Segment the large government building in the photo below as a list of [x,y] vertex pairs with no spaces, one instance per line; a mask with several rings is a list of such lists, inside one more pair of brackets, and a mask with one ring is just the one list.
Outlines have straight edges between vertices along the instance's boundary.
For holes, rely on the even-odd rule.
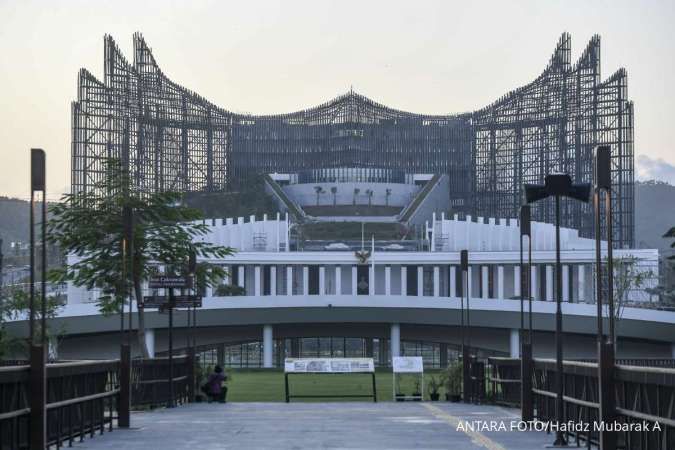
[[[235,190],[266,173],[290,173],[314,169],[365,168],[448,175],[451,210],[476,217],[515,217],[523,196],[523,183],[543,183],[544,176],[553,171],[569,173],[576,182],[590,182],[593,171],[592,150],[599,144],[612,145],[612,176],[614,192],[614,242],[621,248],[634,245],[633,106],[627,95],[627,74],[622,68],[603,80],[600,71],[600,37],[594,36],[576,61],[572,61],[570,36],[564,33],[542,73],[531,82],[508,93],[491,104],[466,114],[434,115],[412,113],[390,108],[352,91],[316,107],[286,114],[270,115],[237,114],[213,104],[201,96],[169,79],[161,70],[141,34],[134,35],[134,52],[131,62],[124,57],[111,37],[105,37],[103,82],[83,68],[79,74],[78,99],[73,103],[72,190],[87,191],[102,174],[104,158],[113,157],[124,159],[137,186],[143,190],[206,191]],[[590,207],[577,202],[563,202],[564,225],[579,230],[584,237],[592,236],[593,215]],[[533,218],[551,224],[554,210],[548,201],[534,206]]]
[[[387,365],[397,355],[422,355],[427,366],[445,366],[462,344],[462,323],[470,320],[471,347],[481,355],[519,355],[521,286],[531,286],[535,356],[554,355],[555,306],[555,239],[552,204],[545,201],[533,205],[532,267],[520,265],[520,231],[517,219],[525,183],[542,183],[547,173],[568,172],[575,182],[593,182],[593,151],[598,144],[612,147],[614,257],[631,263],[644,279],[642,287],[621,291],[618,353],[620,357],[671,357],[675,352],[675,312],[655,309],[657,298],[649,294],[658,277],[658,250],[634,249],[633,107],[626,94],[627,76],[622,68],[604,80],[600,74],[600,38],[594,37],[573,63],[569,35],[563,34],[547,66],[534,80],[475,112],[447,116],[410,113],[386,107],[352,91],[312,109],[277,115],[242,115],[224,109],[173,82],[161,71],[144,39],[136,34],[132,62],[126,60],[111,37],[106,37],[103,82],[84,69],[80,72],[78,98],[73,104],[72,191],[89,192],[102,177],[106,158],[121,158],[135,185],[142,191],[231,192],[262,185],[279,213],[242,217],[225,214],[205,218],[211,232],[202,239],[237,250],[231,256],[207,261],[225,267],[230,275],[219,285],[202,291],[203,305],[197,312],[196,340],[202,353],[225,365],[245,367],[281,367],[285,356],[372,356],[378,365]],[[595,358],[597,292],[592,207],[581,202],[563,201],[561,244],[565,358]],[[119,318],[100,315],[96,304],[98,293],[70,284],[67,304],[56,319],[68,331],[58,345],[61,358],[116,357]],[[168,349],[167,316],[152,308],[145,311],[146,339],[137,341],[159,355]],[[180,351],[187,340],[187,314],[180,310],[175,316],[175,348]],[[469,266],[466,281],[460,268],[460,250],[469,250]],[[163,291],[144,288],[144,296],[163,295]]]

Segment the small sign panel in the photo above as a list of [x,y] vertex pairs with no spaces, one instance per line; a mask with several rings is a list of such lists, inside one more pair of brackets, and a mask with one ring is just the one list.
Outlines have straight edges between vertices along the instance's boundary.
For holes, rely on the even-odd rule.
[[[202,297],[195,295],[177,295],[173,297],[173,307],[175,308],[202,307]],[[143,307],[148,308],[156,308],[165,309],[169,307],[169,296],[143,296]]]
[[171,288],[186,288],[190,287],[188,278],[183,276],[170,276],[162,275],[160,276],[154,276],[149,279],[148,285],[150,289]]
[[370,373],[374,372],[374,360],[371,358],[285,358],[284,368],[286,373]]
[[392,369],[394,373],[423,373],[423,357],[392,357]]

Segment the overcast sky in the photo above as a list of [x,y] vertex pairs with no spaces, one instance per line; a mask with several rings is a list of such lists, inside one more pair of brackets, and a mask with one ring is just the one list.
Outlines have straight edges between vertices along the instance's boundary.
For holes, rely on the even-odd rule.
[[226,109],[257,114],[287,112],[317,105],[353,88],[360,93],[389,106],[420,113],[442,114],[475,110],[535,78],[546,65],[562,31],[572,34],[573,60],[578,57],[593,34],[602,35],[602,78],[625,66],[629,76],[629,96],[635,103],[635,133],[638,174],[643,177],[657,176],[675,181],[673,137],[675,34],[675,1],[497,1],[493,2],[407,1],[218,1],[58,1],[0,0],[0,195],[28,196],[29,147],[42,147],[48,152],[48,197],[53,198],[68,188],[70,180],[70,102],[76,98],[77,69],[84,66],[102,79],[104,34],[111,34],[132,61],[132,33],[142,31],[163,71],[173,80],[197,92]]

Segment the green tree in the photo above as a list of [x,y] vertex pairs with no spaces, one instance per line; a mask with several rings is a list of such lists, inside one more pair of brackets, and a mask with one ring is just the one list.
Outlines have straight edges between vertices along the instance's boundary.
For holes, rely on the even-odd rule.
[[[19,338],[8,333],[4,326],[7,321],[15,320],[29,316],[30,295],[25,286],[10,285],[4,287],[1,292],[2,298],[0,305],[0,359],[21,354],[28,358],[28,340]],[[46,337],[52,348],[57,348],[57,342],[64,330],[50,326],[49,319],[53,319],[65,302],[64,296],[46,295]],[[35,289],[35,333],[37,339],[41,336],[41,290]]]
[[[625,307],[630,301],[629,296],[631,292],[643,290],[647,293],[651,293],[646,288],[649,281],[654,279],[655,275],[653,270],[640,266],[640,258],[630,255],[613,258],[613,284],[614,312],[615,324],[617,329],[615,338],[618,338],[618,329]],[[608,309],[606,314],[609,314]]]
[[[144,357],[149,356],[145,343],[145,324],[142,303],[142,283],[161,266],[179,272],[186,266],[190,253],[194,251],[198,256],[222,258],[233,253],[233,249],[199,241],[201,237],[208,233],[208,226],[198,221],[202,219],[201,211],[184,206],[181,195],[173,192],[145,193],[135,188],[119,160],[111,159],[106,162],[103,180],[93,185],[91,189],[83,192],[64,195],[60,202],[50,208],[52,217],[48,225],[48,239],[57,244],[68,254],[77,257],[73,263],[51,272],[50,279],[56,282],[71,282],[77,286],[101,291],[97,301],[101,313],[106,314],[118,313],[123,308],[127,292],[133,292],[138,305],[138,334],[139,346]],[[126,206],[134,211],[133,232],[129,255],[133,262],[133,271],[128,270],[128,263],[122,260],[122,242],[124,235],[123,211]],[[197,266],[196,278],[201,281],[201,287],[217,285],[227,275],[221,266],[202,263]]]

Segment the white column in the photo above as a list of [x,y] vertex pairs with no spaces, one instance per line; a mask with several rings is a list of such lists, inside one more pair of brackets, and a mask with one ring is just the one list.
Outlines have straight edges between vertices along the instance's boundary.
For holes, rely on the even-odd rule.
[[585,287],[585,265],[578,265],[578,295],[577,302],[585,301],[587,300],[586,296]]
[[245,266],[239,264],[238,269],[238,286],[244,288],[245,286]]
[[256,265],[254,268],[254,295],[256,296],[260,296],[262,291],[261,286],[261,267]]
[[530,269],[531,273],[530,282],[530,288],[531,296],[533,300],[540,300],[540,297],[539,292],[537,288],[538,287],[537,270],[537,266],[534,264],[532,264]]
[[351,286],[352,296],[356,296],[358,292],[358,277],[357,279],[358,270],[356,265],[352,265],[351,276]]
[[389,296],[390,294],[391,296],[391,268],[388,264],[385,267],[385,295]]
[[553,266],[549,265],[546,265],[546,296],[545,301],[554,301],[554,273]]
[[504,268],[501,264],[497,269],[497,298],[500,299],[504,299]]
[[417,288],[418,296],[423,296],[424,294],[424,288],[423,284],[424,274],[424,267],[420,265],[421,266],[417,266]]
[[406,297],[407,293],[407,267],[402,265],[400,268],[400,274],[401,280],[400,278],[401,288],[401,295]]
[[276,278],[277,271],[277,267],[275,266],[271,266],[270,269],[270,295],[272,296],[276,296],[277,294],[277,276]]
[[303,266],[303,271],[302,275],[303,279],[303,295],[307,296],[308,294],[309,296],[309,267],[307,266]]
[[286,295],[291,296],[293,295],[293,269],[292,265],[287,265],[286,268]]
[[375,267],[372,263],[369,266],[369,284],[368,282],[369,287],[369,291],[368,295],[371,296],[375,295]]
[[489,266],[482,266],[481,269],[482,273],[481,288],[481,295],[483,299],[487,299],[489,296]]
[[433,266],[433,295],[434,297],[438,297],[440,292],[440,270],[438,266]]
[[338,295],[342,295],[342,291],[341,282],[342,278],[341,271],[342,273],[341,266],[336,264],[335,269],[335,294]]
[[155,357],[155,330],[153,329],[146,329],[145,332],[145,345],[148,351],[150,359]]
[[390,348],[391,358],[400,356],[400,326],[397,322],[391,325],[390,332]]
[[325,267],[320,265],[319,270],[319,295],[324,295],[326,294],[325,277]]
[[519,265],[515,265],[514,268],[514,278],[513,276],[514,284],[514,296],[519,297],[521,294],[521,269]]
[[569,289],[569,276],[570,274],[568,265],[562,265],[562,301],[570,302]]
[[450,297],[457,297],[456,280],[456,266],[450,266],[449,275]]
[[510,329],[510,358],[519,358],[520,354],[519,329]]
[[273,368],[273,329],[272,325],[263,325],[263,368]]

